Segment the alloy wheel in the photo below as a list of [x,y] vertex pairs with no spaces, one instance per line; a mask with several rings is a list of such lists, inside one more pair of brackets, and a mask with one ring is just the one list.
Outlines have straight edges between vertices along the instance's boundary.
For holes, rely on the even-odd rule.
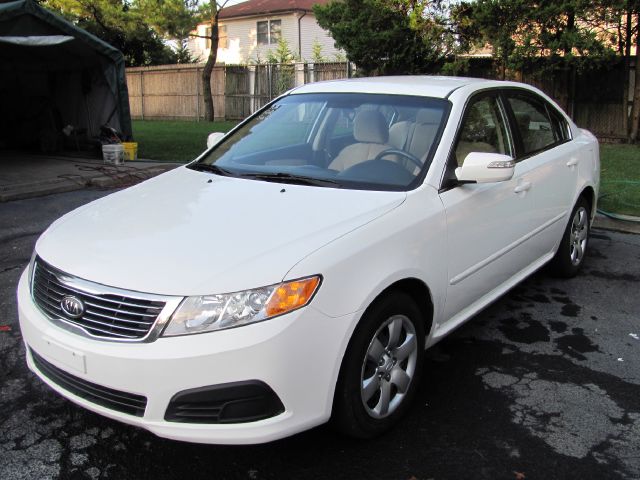
[[579,265],[584,257],[586,249],[588,234],[588,211],[583,207],[579,207],[575,213],[572,222],[570,236],[570,258],[573,265]]
[[403,315],[395,315],[387,319],[375,333],[369,345],[363,362],[361,374],[361,398],[366,411],[371,417],[378,419],[384,418],[392,414],[401,405],[415,375],[418,353],[418,344],[415,327],[409,318]]

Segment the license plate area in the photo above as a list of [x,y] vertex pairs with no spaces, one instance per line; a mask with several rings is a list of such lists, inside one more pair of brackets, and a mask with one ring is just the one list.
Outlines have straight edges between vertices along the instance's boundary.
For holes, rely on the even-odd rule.
[[43,340],[42,346],[38,351],[39,354],[66,366],[70,368],[75,372],[85,374],[86,372],[86,357],[82,352],[75,351],[52,340],[45,337]]

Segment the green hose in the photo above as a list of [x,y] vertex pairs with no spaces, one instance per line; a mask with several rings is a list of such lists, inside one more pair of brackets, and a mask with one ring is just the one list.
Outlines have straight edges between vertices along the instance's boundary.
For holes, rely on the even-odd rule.
[[[601,209],[597,209],[597,212],[609,218],[622,221],[636,223],[640,223],[640,217],[610,212]],[[628,180],[614,180],[610,181],[603,182],[601,183],[614,184],[619,184],[627,186],[635,186],[640,188],[640,181]],[[620,201],[620,203],[626,206],[637,208],[640,208],[640,205],[631,203],[624,201]],[[616,194],[606,193],[599,196],[599,201],[606,197],[610,197]]]

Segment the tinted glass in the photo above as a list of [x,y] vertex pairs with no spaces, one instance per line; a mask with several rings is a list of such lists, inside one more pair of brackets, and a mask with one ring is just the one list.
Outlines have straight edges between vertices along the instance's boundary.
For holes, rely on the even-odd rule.
[[516,123],[516,127],[520,134],[524,149],[523,154],[527,155],[542,150],[559,142],[557,128],[554,128],[553,124],[544,103],[528,96],[509,96],[508,100],[515,116]]

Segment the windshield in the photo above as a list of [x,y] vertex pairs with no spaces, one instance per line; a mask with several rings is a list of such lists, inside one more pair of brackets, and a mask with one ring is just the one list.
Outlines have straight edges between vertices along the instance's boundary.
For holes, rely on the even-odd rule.
[[282,98],[249,120],[189,168],[225,175],[262,180],[330,187],[381,190],[406,190],[415,186],[428,168],[441,134],[449,104],[446,100],[423,97],[371,94],[322,93],[318,94],[294,94]]

